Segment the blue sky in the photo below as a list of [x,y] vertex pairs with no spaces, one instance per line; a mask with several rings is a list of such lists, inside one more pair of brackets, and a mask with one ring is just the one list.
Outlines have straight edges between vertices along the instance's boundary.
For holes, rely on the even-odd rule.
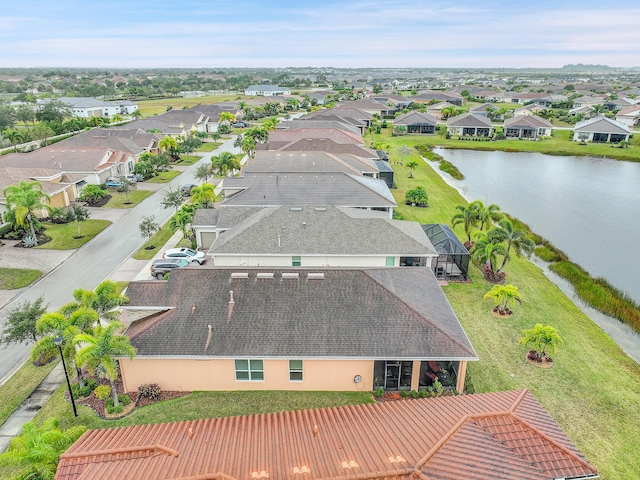
[[613,66],[640,66],[640,2],[624,0],[612,4],[591,0],[573,1],[509,1],[485,0],[440,2],[417,0],[308,1],[190,0],[175,1],[69,0],[12,0],[0,10],[0,67],[62,66],[67,67],[257,67],[312,66],[359,67],[558,67],[570,63],[598,63]]

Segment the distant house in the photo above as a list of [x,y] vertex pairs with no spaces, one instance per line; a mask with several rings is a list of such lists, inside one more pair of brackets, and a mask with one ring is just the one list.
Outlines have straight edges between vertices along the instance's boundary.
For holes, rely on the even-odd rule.
[[496,105],[491,103],[484,103],[472,107],[470,108],[469,113],[471,113],[475,115],[478,115],[488,117],[488,112],[492,110],[497,110]]
[[507,119],[504,122],[504,133],[507,138],[537,139],[539,137],[550,137],[552,132],[552,124],[547,120],[535,115],[522,115]]
[[546,109],[546,107],[534,104],[529,104],[514,110],[513,113],[514,116],[535,115]]
[[466,113],[461,115],[450,117],[447,121],[447,130],[451,135],[466,136],[477,136],[488,137],[493,134],[493,126],[491,121],[487,117],[476,115],[470,113]]
[[393,123],[394,127],[401,126],[405,126],[408,134],[434,134],[436,130],[436,126],[437,122],[436,118],[431,115],[416,111],[415,111],[397,116]]
[[134,121],[128,124],[128,128],[139,128],[146,131],[152,130],[153,131],[157,130],[161,133],[175,138],[179,136],[183,136],[187,135],[191,132],[205,132],[209,131],[208,124],[210,121],[210,117],[203,113],[189,109],[182,110],[171,110],[162,114]]
[[429,268],[271,268],[186,268],[171,273],[168,282],[146,281],[130,282],[127,291],[130,301],[123,319],[134,318],[125,332],[138,352],[134,359],[123,359],[120,364],[125,391],[135,391],[141,383],[158,383],[163,390],[287,390],[370,391],[380,387],[386,390],[417,390],[429,387],[437,377],[444,386],[463,392],[467,363],[479,359],[432,272]]
[[574,98],[573,103],[574,108],[586,107],[590,107],[594,105],[602,105],[605,101],[602,97],[584,96]]
[[619,111],[616,115],[615,120],[628,126],[631,127],[640,125],[640,105],[636,106],[633,106]]
[[443,92],[439,91],[427,90],[416,96],[408,98],[413,102],[418,103],[427,104],[434,100],[442,102],[448,102],[457,106],[461,106],[463,100],[462,96],[456,93],[451,93]]
[[635,105],[636,101],[631,99],[625,98],[618,98],[616,99],[608,100],[603,103],[603,106],[607,109],[611,111],[619,111],[630,107]]
[[598,116],[593,118],[576,123],[573,132],[573,141],[601,143],[618,143],[622,141],[628,141],[631,133],[629,126],[623,123],[602,116]]
[[447,102],[441,102],[434,104],[427,107],[427,113],[435,118],[439,121],[442,119],[442,110],[446,108],[457,107],[457,106],[451,103]]
[[398,110],[398,105],[388,106],[385,102],[376,100],[369,98],[355,100],[342,102],[338,106],[338,108],[357,109],[372,114],[377,114],[381,116],[389,116],[394,115]]
[[252,85],[246,88],[244,93],[248,96],[262,96],[269,97],[267,96],[287,95],[291,95],[291,89],[286,87],[281,87],[273,85],[268,85],[262,84],[260,85]]
[[67,138],[55,144],[57,148],[65,147],[70,148],[91,148],[104,147],[116,149],[131,154],[137,159],[144,153],[157,153],[157,148],[158,142],[162,140],[163,136],[159,134],[149,133],[141,129],[119,127],[112,127],[110,128],[93,128],[85,132]]
[[110,117],[116,114],[122,114],[127,115],[132,113],[138,109],[138,104],[129,100],[115,101],[105,101],[87,97],[64,97],[57,99],[70,107],[74,116],[83,118],[98,117]]
[[599,474],[528,390],[510,391],[305,410],[134,426],[86,431],[60,458],[55,480],[116,479],[175,480],[179,479],[226,480],[309,480],[384,479],[389,480],[430,479],[447,480],[476,479],[511,480],[596,479]]

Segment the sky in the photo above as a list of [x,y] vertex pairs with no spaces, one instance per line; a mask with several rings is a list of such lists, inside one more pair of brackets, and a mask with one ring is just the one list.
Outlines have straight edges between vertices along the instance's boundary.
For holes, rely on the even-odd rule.
[[409,67],[436,68],[440,67],[495,68],[557,67],[578,63],[628,67],[640,66],[640,1],[620,0],[614,4],[592,0],[481,1],[371,0],[350,1],[322,0],[223,0],[155,0],[45,0],[8,0],[0,10],[0,67],[178,67],[201,68],[232,67]]

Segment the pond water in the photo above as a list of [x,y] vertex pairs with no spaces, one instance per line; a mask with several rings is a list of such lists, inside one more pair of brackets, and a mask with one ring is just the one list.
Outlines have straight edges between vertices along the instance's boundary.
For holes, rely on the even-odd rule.
[[[455,165],[465,176],[465,180],[459,181],[440,171],[435,163],[429,162],[440,175],[469,201],[481,200],[486,204],[499,204],[501,209],[527,223],[534,231],[547,239],[595,277],[602,277],[640,303],[640,249],[637,245],[640,234],[640,163],[617,161],[604,158],[552,156],[535,153],[487,152],[466,150],[434,149],[441,156]],[[555,283],[620,346],[640,364],[640,335],[625,325],[590,308],[576,297],[570,284],[552,272],[541,262],[536,262],[550,279]]]

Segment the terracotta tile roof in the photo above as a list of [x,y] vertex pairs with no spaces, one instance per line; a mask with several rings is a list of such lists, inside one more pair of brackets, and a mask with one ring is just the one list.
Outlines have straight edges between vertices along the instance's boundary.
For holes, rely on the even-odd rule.
[[570,478],[597,478],[597,473],[527,390],[523,390],[353,406],[201,420],[88,431],[61,456],[55,480],[145,479],[150,480],[247,480],[252,479],[299,480],[321,479],[325,480],[372,479],[401,480],[453,480],[476,479],[517,480]]

